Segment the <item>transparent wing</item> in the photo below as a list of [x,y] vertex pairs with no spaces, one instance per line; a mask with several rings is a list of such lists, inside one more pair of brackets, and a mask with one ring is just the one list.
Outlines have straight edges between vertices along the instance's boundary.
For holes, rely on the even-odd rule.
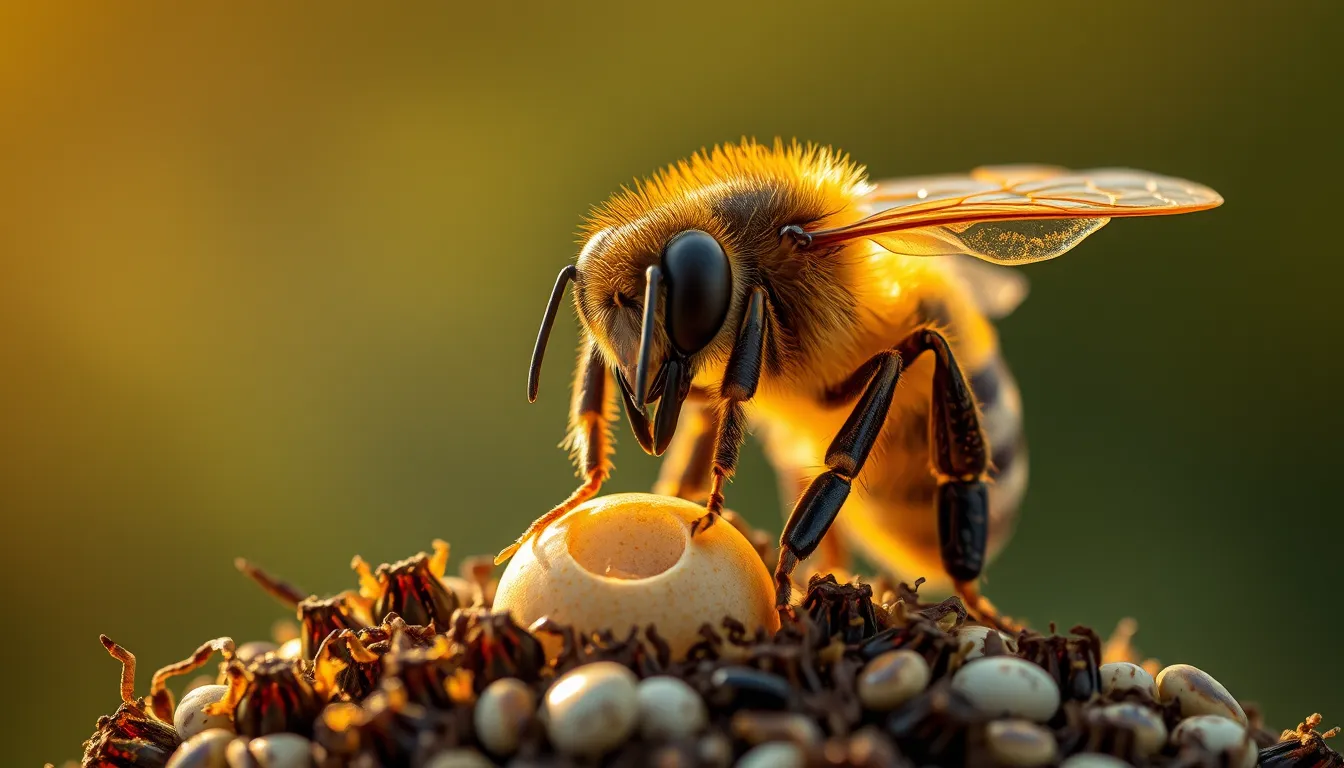
[[992,262],[1017,265],[1053,258],[1065,253],[1113,218],[1178,214],[1208,209],[1222,204],[1222,197],[1205,185],[1131,169],[1099,169],[1073,171],[1051,166],[985,166],[965,175],[946,175],[884,181],[873,184],[858,206],[868,216],[849,225],[809,232],[811,247],[831,245],[858,238],[870,238],[892,253],[920,256],[967,254]]

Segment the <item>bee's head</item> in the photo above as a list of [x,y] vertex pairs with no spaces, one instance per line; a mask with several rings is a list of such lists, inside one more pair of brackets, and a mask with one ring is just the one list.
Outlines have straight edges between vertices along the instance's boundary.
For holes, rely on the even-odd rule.
[[638,347],[634,359],[635,374],[630,393],[633,406],[643,412],[647,402],[660,401],[653,422],[653,453],[658,456],[666,449],[675,430],[681,408],[690,389],[693,372],[692,357],[706,348],[720,333],[728,315],[733,293],[731,267],[723,248],[715,238],[704,231],[691,229],[674,234],[663,248],[659,264],[649,266],[645,272],[645,292]]
[[[650,244],[648,228],[640,232],[635,243],[618,233],[599,232],[590,239],[570,275],[576,282],[576,307],[584,324],[607,356],[624,396],[637,437],[646,451],[660,456],[669,445],[701,355],[721,337],[734,298],[733,270],[721,240],[701,229],[668,227],[676,230]],[[538,345],[540,351],[563,288],[564,276],[556,287]],[[540,355],[535,353],[529,392],[533,396]],[[649,413],[649,404],[657,403],[656,413]]]

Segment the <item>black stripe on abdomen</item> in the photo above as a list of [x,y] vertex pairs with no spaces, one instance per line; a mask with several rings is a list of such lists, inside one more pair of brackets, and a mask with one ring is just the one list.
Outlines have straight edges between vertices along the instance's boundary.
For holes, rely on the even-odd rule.
[[1020,455],[1025,452],[1025,438],[1023,430],[1021,400],[1015,380],[1003,359],[996,354],[989,363],[971,375],[970,384],[980,406],[982,427],[990,444],[992,465],[991,476],[996,477],[1006,474]]

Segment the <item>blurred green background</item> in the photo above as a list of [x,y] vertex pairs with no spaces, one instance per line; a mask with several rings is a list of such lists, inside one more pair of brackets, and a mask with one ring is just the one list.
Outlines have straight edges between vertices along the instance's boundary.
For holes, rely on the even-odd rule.
[[[1343,168],[1336,120],[1344,10],[1335,2],[1038,3],[669,4],[539,5],[4,3],[0,11],[0,497],[8,575],[3,579],[6,763],[28,765],[75,756],[97,717],[117,706],[117,669],[96,641],[106,631],[153,669],[216,635],[261,639],[284,611],[231,568],[242,554],[319,593],[353,585],[347,562],[355,551],[378,563],[451,539],[456,555],[495,551],[573,487],[561,440],[575,333],[566,309],[536,406],[524,401],[525,367],[546,293],[558,268],[576,255],[573,233],[584,210],[626,182],[703,146],[748,135],[822,141],[848,150],[877,177],[962,170],[987,161],[1136,166],[1195,179],[1220,190],[1229,203],[1211,214],[1113,224],[1068,258],[1028,268],[1034,295],[1001,329],[1024,391],[1035,474],[1016,541],[991,570],[990,593],[1013,615],[1109,630],[1122,615],[1136,616],[1143,652],[1204,667],[1240,697],[1263,703],[1275,728],[1320,709],[1329,725],[1344,721],[1338,648],[1340,404],[1339,244],[1328,229]],[[778,530],[775,486],[755,446],[730,492],[730,505]],[[657,470],[621,425],[614,490],[647,490]]]

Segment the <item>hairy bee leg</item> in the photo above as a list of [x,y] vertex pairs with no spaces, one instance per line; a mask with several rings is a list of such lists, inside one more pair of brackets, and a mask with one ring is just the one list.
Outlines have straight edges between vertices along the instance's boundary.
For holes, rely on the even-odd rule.
[[511,557],[524,543],[544,530],[550,523],[599,493],[612,468],[609,456],[611,443],[609,428],[611,419],[610,375],[603,363],[600,350],[590,337],[585,343],[582,363],[576,375],[571,410],[569,443],[579,464],[583,482],[569,497],[533,522],[515,542],[497,555],[494,563],[499,564]]
[[777,609],[791,613],[792,573],[797,564],[815,551],[827,533],[849,494],[852,481],[860,472],[885,422],[903,366],[902,355],[896,350],[882,352],[875,372],[844,425],[828,449],[825,461],[828,469],[813,480],[795,506],[786,524],[780,540],[781,553],[775,573]]
[[665,454],[653,493],[677,497],[702,504],[710,492],[707,483],[713,463],[716,438],[719,427],[719,419],[716,409],[709,407],[703,394],[693,389],[679,427],[668,450]]
[[711,473],[711,484],[706,506],[706,514],[692,524],[692,535],[704,530],[714,523],[722,513],[725,500],[724,486],[735,472],[742,444],[745,440],[747,421],[743,404],[754,397],[764,366],[766,327],[766,290],[758,285],[752,290],[733,349],[727,362],[724,379],[720,387],[720,395],[724,401],[720,414]]

